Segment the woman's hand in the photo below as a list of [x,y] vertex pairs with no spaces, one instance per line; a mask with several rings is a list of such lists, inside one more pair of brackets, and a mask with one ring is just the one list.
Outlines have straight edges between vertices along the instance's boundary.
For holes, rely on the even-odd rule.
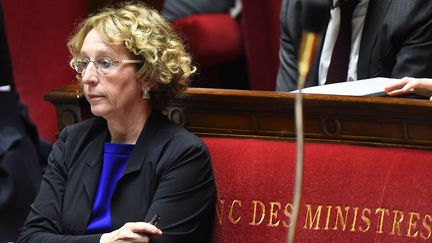
[[391,96],[396,96],[406,94],[415,93],[423,96],[430,97],[431,101],[432,99],[432,79],[423,79],[406,77],[398,81],[386,87],[385,88],[386,93]]
[[141,242],[145,243],[150,242],[150,235],[162,235],[162,231],[153,225],[148,223],[140,222],[129,222],[120,228],[112,232],[103,234],[100,239],[100,243],[123,242]]

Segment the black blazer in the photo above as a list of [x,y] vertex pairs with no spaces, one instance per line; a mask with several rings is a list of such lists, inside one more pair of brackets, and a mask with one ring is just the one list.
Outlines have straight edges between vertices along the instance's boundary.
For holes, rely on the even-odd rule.
[[[357,70],[359,79],[378,77],[384,77],[401,78],[406,76],[417,77],[432,77],[432,1],[416,0],[370,0],[364,26],[359,53],[359,57]],[[283,0],[281,8],[281,21],[282,29],[280,51],[280,65],[276,90],[281,91],[289,91],[297,89],[297,61],[302,29],[302,0]],[[318,85],[318,66],[316,62],[307,81],[306,87]],[[320,49],[317,56],[321,54]]]
[[[214,216],[216,189],[208,150],[201,140],[180,126],[173,123],[159,112],[153,111],[139,137],[123,174],[118,182],[112,198],[111,209],[113,228],[118,229],[127,222],[148,221],[157,213],[161,216],[158,226],[163,232],[163,236],[153,238],[151,242],[205,242],[209,240]],[[102,164],[103,149],[104,143],[110,140],[105,120],[101,118],[95,118],[67,127],[62,131],[49,157],[48,166],[42,180],[40,191],[32,207],[20,236],[19,242],[99,242],[100,235],[86,235],[86,228],[89,222]]]
[[6,92],[0,92],[0,242],[4,242],[15,241],[18,236],[20,227],[22,226],[30,209],[30,205],[34,199],[38,191],[42,174],[42,169],[36,148],[26,130],[26,127],[20,115],[18,104],[14,93]]

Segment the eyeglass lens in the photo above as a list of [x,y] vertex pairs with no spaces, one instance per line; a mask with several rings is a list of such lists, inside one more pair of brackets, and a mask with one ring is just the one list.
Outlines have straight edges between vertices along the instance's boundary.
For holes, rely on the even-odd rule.
[[83,59],[77,59],[73,64],[73,66],[76,71],[76,72],[82,74],[87,68],[88,66],[92,61],[95,66],[96,70],[100,71],[103,73],[107,73],[111,71],[113,71],[113,63],[112,59],[108,58],[99,58],[93,61],[85,58]]

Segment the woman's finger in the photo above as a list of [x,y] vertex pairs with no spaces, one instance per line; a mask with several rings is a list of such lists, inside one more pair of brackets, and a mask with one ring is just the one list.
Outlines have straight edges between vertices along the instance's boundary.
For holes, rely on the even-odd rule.
[[391,92],[395,90],[398,90],[405,86],[406,83],[408,83],[410,78],[406,77],[404,78],[403,78],[385,87],[384,90],[387,92]]
[[134,224],[130,226],[132,227],[131,230],[135,233],[143,233],[153,235],[162,235],[162,231],[155,226],[151,224],[143,222],[138,222],[134,223],[131,224]]

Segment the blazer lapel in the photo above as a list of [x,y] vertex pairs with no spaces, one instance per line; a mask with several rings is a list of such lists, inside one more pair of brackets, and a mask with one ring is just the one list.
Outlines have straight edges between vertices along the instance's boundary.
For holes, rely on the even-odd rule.
[[102,159],[104,144],[106,140],[106,133],[100,133],[88,147],[85,154],[83,154],[87,169],[83,176],[84,186],[86,191],[88,202],[92,203],[94,199],[98,183],[99,176],[102,163]]
[[358,79],[363,79],[369,77],[369,65],[371,57],[372,52],[377,39],[377,34],[381,29],[383,21],[387,14],[390,4],[393,0],[370,0],[365,20],[362,36],[359,53],[358,70]]
[[84,169],[83,177],[82,178],[84,186],[85,192],[78,202],[81,206],[81,212],[84,214],[80,217],[88,220],[82,220],[81,224],[79,228],[85,230],[89,221],[97,188],[102,164],[102,159],[104,144],[107,138],[108,134],[107,130],[104,132],[100,133],[93,139],[89,145],[83,152],[82,157],[82,161],[85,162]]
[[159,122],[161,114],[157,111],[152,111],[151,115],[149,116],[143,129],[141,132],[136,144],[132,152],[123,174],[122,178],[127,175],[134,172],[141,170],[144,161],[147,153],[150,149],[153,138],[157,131],[161,123]]
[[[144,181],[139,185],[144,186],[148,201],[152,200],[149,195],[153,195],[152,188],[153,171],[152,166],[153,161],[146,159],[147,154],[152,148],[152,144],[154,144],[155,137],[162,123],[162,114],[157,111],[152,111],[135,145],[122,176],[118,181],[117,186],[126,178],[132,176],[136,173],[144,174]],[[128,215],[131,208],[125,207],[118,207],[117,210],[113,210],[111,215],[114,228],[121,227],[118,224],[123,222],[125,215]],[[125,197],[132,197],[135,195],[126,194]],[[119,198],[114,199],[121,202],[125,201]],[[113,198],[116,197],[116,193],[114,193]],[[113,205],[111,205],[112,209]]]

